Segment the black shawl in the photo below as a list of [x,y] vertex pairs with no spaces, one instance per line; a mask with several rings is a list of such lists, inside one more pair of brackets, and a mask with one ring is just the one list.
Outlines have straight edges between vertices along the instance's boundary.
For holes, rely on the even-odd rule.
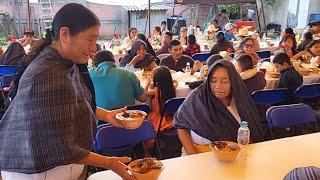
[[224,60],[219,60],[212,65],[208,75],[209,78],[190,94],[183,103],[175,115],[174,122],[174,128],[188,129],[203,137],[212,141],[219,140],[227,140],[237,142],[237,131],[240,126],[238,122],[223,103],[212,94],[210,88],[211,75],[218,65],[225,67],[229,73],[232,88],[231,92],[233,96],[240,118],[248,122],[248,126],[251,132],[251,140],[254,142],[258,142],[263,140],[263,134],[258,113],[252,100],[244,84],[232,63]]

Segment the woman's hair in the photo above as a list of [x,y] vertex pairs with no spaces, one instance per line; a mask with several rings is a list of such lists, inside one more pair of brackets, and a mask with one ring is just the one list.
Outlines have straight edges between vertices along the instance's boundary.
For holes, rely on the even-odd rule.
[[147,40],[147,39],[145,35],[141,33],[139,33],[138,35],[137,33],[137,38],[145,42],[146,44]]
[[131,32],[134,30],[138,31],[137,30],[137,28],[136,27],[132,27],[129,29],[128,36],[130,37]]
[[306,47],[306,49],[310,51],[309,49],[313,47],[314,45],[319,44],[320,44],[320,40],[312,40]]
[[285,28],[284,32],[288,35],[294,36],[295,38],[295,34],[292,28]]
[[294,53],[295,50],[297,45],[295,37],[291,35],[286,35],[286,37],[285,35],[281,41],[282,43],[288,41],[286,40],[291,39],[293,43],[293,47],[291,48]]
[[196,44],[196,37],[193,35],[188,35],[187,39],[187,43],[190,45],[192,45]]
[[161,36],[161,28],[159,26],[155,26],[154,29],[159,33],[160,33]]
[[[36,58],[39,53],[47,46],[51,45],[52,41],[54,40],[56,41],[60,39],[60,30],[63,26],[69,28],[69,32],[71,36],[73,36],[89,28],[100,25],[99,19],[97,17],[92,11],[80,4],[71,3],[64,6],[58,11],[54,17],[52,25],[52,29],[46,29],[46,34],[45,38],[40,40],[34,48],[32,48],[28,55],[23,59],[22,66],[24,68],[29,65],[31,61]],[[81,19],[80,21],[76,21],[75,19]]]
[[251,56],[247,54],[243,54],[239,56],[236,60],[237,63],[240,68],[241,66],[242,71],[247,71],[245,70],[253,69],[254,64],[253,63]]
[[241,40],[239,47],[240,50],[243,50],[245,43],[250,40],[254,43],[254,39],[251,37],[245,37],[245,38]]
[[224,58],[220,55],[218,54],[214,54],[212,55],[207,59],[206,63],[209,68],[214,62],[216,62],[218,60],[222,59]]
[[158,98],[159,106],[160,107],[162,111],[162,109],[166,101],[172,98],[176,97],[175,90],[173,83],[172,77],[170,71],[167,67],[161,66],[154,71],[154,73],[153,82],[155,87],[158,87],[158,93],[159,100]]

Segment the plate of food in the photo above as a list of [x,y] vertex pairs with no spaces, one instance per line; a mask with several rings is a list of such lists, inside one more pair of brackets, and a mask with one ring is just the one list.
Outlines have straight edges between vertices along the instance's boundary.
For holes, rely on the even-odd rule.
[[144,111],[138,110],[126,110],[126,111],[116,114],[116,119],[120,121],[124,128],[129,129],[136,129],[140,127],[142,125],[143,121],[147,115]]
[[154,158],[142,158],[144,159],[139,159],[131,162],[129,165],[129,169],[133,176],[138,180],[157,180],[164,168],[163,164],[159,161]]

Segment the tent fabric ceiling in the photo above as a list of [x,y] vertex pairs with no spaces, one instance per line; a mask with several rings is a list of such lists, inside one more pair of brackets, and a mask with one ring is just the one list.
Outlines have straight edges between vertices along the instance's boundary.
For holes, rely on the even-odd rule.
[[256,0],[175,0],[175,3],[178,4],[204,4],[208,5],[215,4],[225,4],[242,3],[256,3]]

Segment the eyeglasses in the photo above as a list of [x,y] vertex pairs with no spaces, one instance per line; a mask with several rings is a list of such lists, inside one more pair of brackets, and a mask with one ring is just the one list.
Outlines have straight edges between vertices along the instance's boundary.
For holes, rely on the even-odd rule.
[[248,47],[254,48],[254,44],[245,44],[244,47],[246,48],[250,48]]

